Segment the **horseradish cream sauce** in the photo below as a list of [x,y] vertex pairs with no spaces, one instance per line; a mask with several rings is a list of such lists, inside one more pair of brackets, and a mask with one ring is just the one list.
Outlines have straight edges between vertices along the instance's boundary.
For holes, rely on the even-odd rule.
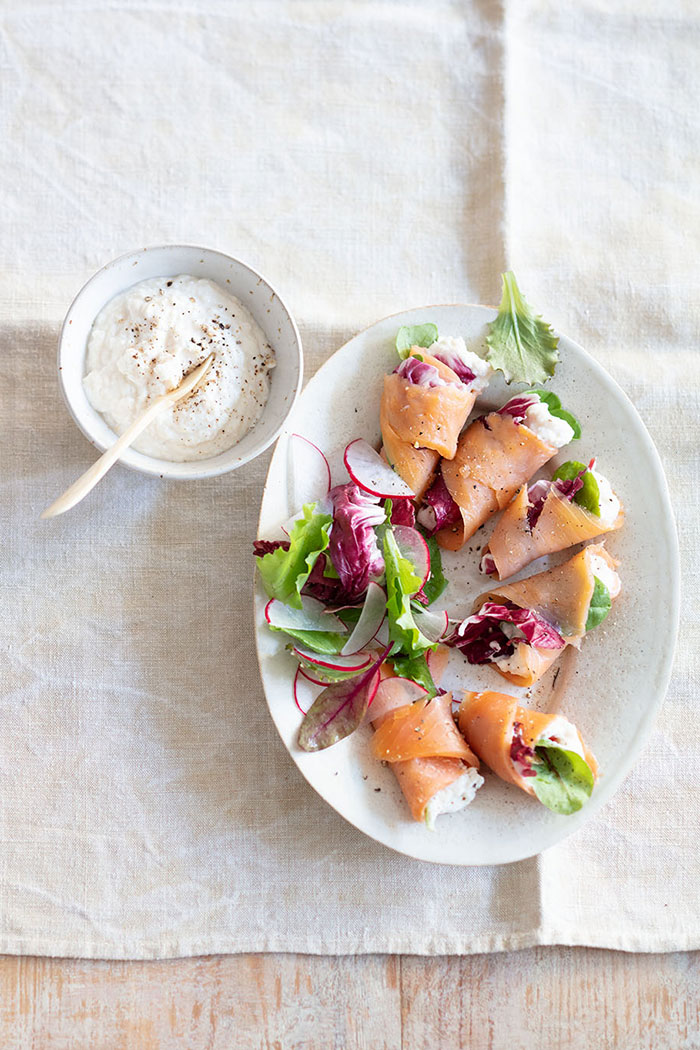
[[144,454],[176,463],[210,458],[233,447],[261,417],[269,392],[269,374],[276,357],[259,325],[237,298],[211,280],[185,275],[144,280],[109,301],[96,318],[88,340],[84,386],[89,401],[117,434],[122,434],[153,399],[178,387],[185,375],[214,352],[214,360],[203,382],[185,400],[164,409],[132,446]]

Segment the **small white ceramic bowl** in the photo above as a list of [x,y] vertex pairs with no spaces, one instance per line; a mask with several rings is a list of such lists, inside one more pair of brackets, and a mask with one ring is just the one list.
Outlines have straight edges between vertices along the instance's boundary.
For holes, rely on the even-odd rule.
[[303,356],[300,336],[293,318],[279,296],[261,275],[241,261],[217,251],[184,245],[166,245],[146,248],[123,256],[107,264],[86,283],[70,306],[60,334],[58,353],[59,381],[70,412],[82,432],[100,452],[114,443],[116,436],[104,419],[90,404],[83,386],[87,341],[96,316],[108,301],[142,280],[186,274],[209,279],[224,287],[240,300],[259,324],[276,354],[276,365],[270,374],[270,394],[262,416],[252,429],[232,448],[212,458],[191,462],[171,462],[128,449],[119,462],[143,473],[174,479],[195,479],[216,476],[235,469],[262,453],[277,438],[301,388],[303,371]]

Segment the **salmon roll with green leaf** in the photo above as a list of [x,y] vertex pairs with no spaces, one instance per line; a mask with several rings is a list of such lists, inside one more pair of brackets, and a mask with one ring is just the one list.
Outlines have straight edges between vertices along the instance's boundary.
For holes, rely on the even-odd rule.
[[620,528],[624,521],[623,509],[608,480],[595,470],[595,459],[586,466],[578,461],[568,461],[557,469],[551,481],[541,480],[521,487],[505,510],[482,553],[481,571],[502,580],[514,575],[536,558],[559,551]]
[[543,713],[521,706],[516,698],[505,694],[488,691],[466,693],[458,714],[458,725],[472,749],[501,779],[516,786],[539,801],[554,812],[567,815],[577,812],[590,799],[597,776],[597,763],[575,726],[561,714]]

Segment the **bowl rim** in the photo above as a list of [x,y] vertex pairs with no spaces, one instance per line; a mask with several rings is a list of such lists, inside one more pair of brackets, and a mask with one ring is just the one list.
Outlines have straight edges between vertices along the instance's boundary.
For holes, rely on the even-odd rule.
[[[118,461],[119,465],[145,475],[172,480],[197,480],[219,476],[232,471],[258,457],[276,441],[297,401],[303,385],[304,373],[303,344],[296,321],[285,301],[268,279],[243,259],[219,250],[188,243],[150,245],[124,253],[110,260],[93,273],[81,286],[70,303],[60,328],[57,344],[57,367],[60,390],[70,415],[77,427],[94,448],[103,453],[110,446],[99,439],[91,429],[88,422],[80,416],[67,389],[64,375],[65,343],[75,310],[87,290],[107,271],[148,254],[160,252],[170,253],[182,250],[220,259],[243,267],[258,284],[262,282],[278,302],[291,328],[296,349],[297,378],[287,402],[286,409],[274,431],[246,454],[228,463],[216,463],[218,456],[198,461],[171,461],[151,456],[129,448]],[[235,449],[235,445],[219,455],[225,455]],[[105,298],[103,306],[110,300]]]

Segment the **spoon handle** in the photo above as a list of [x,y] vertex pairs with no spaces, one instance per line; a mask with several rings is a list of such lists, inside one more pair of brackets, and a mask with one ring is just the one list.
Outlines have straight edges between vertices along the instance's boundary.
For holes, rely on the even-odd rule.
[[166,405],[172,402],[172,397],[166,394],[154,400],[142,415],[134,421],[110,448],[60,496],[40,514],[40,519],[49,519],[70,510],[88,494],[120,457],[124,450],[132,444],[155,417]]

